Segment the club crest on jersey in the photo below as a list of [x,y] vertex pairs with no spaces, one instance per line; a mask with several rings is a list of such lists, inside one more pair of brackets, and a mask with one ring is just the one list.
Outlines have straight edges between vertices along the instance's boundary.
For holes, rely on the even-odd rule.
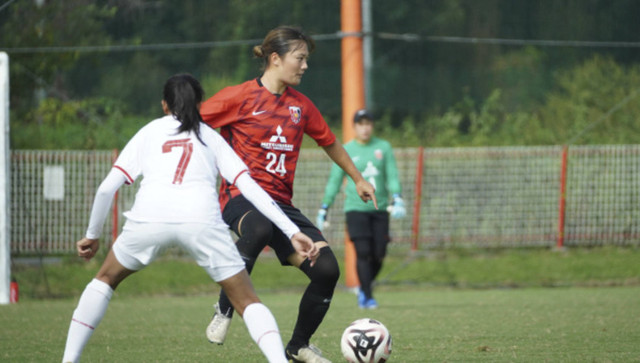
[[292,122],[296,124],[299,123],[299,122],[301,118],[301,108],[296,106],[289,106],[290,117]]
[[383,159],[383,153],[381,149],[376,149],[374,152],[374,154],[376,158],[376,159],[381,160]]

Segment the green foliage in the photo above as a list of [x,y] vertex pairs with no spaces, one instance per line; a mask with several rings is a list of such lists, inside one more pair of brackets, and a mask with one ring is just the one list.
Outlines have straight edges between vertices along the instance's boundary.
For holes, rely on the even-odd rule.
[[[640,112],[640,66],[636,65],[628,67],[622,66],[609,57],[596,56],[580,66],[558,75],[557,90],[549,95],[545,106],[540,113],[547,128],[553,130],[555,137],[552,142],[563,143],[576,138],[575,142],[579,144],[591,144],[595,143],[610,144],[637,143],[638,124],[634,116]],[[630,102],[622,104],[611,115],[606,114],[630,96]]]
[[493,87],[501,90],[501,97],[505,108],[508,112],[527,111],[533,111],[540,104],[544,102],[545,94],[550,89],[553,84],[552,73],[548,72],[546,61],[546,54],[539,48],[528,46],[521,49],[508,52],[503,55],[498,56],[493,60],[490,71],[494,74]]
[[[0,47],[32,47],[97,45],[110,44],[110,38],[103,27],[104,23],[115,16],[117,8],[106,4],[100,5],[90,0],[42,2],[43,6],[38,6],[38,1],[17,1],[0,13]],[[76,52],[63,52],[65,53],[17,54],[10,53],[11,101],[12,108],[21,114],[31,107],[38,100],[33,97],[35,90],[41,90],[58,95],[65,93],[64,86],[58,82],[60,74],[73,68],[81,55]]]
[[222,89],[229,86],[235,85],[243,81],[225,74],[210,73],[203,77],[200,81],[203,88],[207,97],[211,96]]
[[[372,4],[374,32],[421,34],[422,41],[400,41],[378,36],[373,38],[373,108],[380,114],[377,132],[395,144],[407,146],[458,146],[555,144],[573,141],[577,143],[635,143],[638,103],[635,98],[608,117],[607,111],[636,90],[639,76],[636,48],[603,48],[488,45],[424,40],[432,36],[483,38],[595,40],[604,41],[634,41],[640,27],[634,16],[640,11],[640,2],[632,0],[495,1],[485,2],[458,0],[378,2]],[[340,29],[340,2],[301,0],[292,3],[272,0],[258,1],[188,0],[177,3],[157,1],[150,4],[122,1],[96,3],[86,0],[58,2],[13,2],[0,13],[0,47],[9,48],[11,71],[11,111],[13,148],[41,148],[65,145],[82,148],[121,147],[131,125],[138,126],[157,115],[162,83],[173,73],[188,72],[202,80],[208,96],[225,85],[235,84],[260,75],[260,64],[252,56],[251,45],[224,42],[250,39],[257,45],[269,29],[281,24],[301,25],[310,34],[332,34]],[[310,67],[298,89],[311,98],[336,130],[341,118],[341,51],[339,39],[320,40],[309,61]],[[166,44],[165,49],[130,51],[81,52],[75,51],[11,52],[13,48],[36,47],[132,45]],[[103,115],[100,122],[75,121],[94,111],[82,105],[93,100],[122,105],[113,116]],[[193,42],[220,42],[216,47],[183,48],[170,45]],[[48,123],[31,119],[45,110],[53,112]],[[110,136],[108,140],[97,140],[85,126]],[[70,106],[50,104],[54,98]]]
[[54,98],[47,98],[41,102],[38,108],[25,117],[30,121],[23,123],[20,127],[20,132],[11,132],[11,144],[13,148],[34,149],[101,149],[122,148],[141,126],[150,120],[141,123],[138,119],[125,115],[124,105],[111,99],[88,99],[67,102]]
[[[635,135],[639,127],[635,117],[640,111],[640,66],[624,67],[611,59],[596,56],[578,67],[558,73],[555,89],[547,95],[544,102],[535,107],[528,104],[513,108],[514,96],[505,96],[503,89],[494,89],[485,100],[479,103],[467,96],[442,114],[425,113],[408,115],[398,120],[390,109],[376,117],[376,134],[401,147],[422,146],[434,147],[473,146],[544,145],[565,143],[573,139],[579,144],[608,144],[635,143]],[[37,108],[26,116],[27,121],[17,129],[12,129],[12,147],[17,148],[44,149],[86,149],[121,148],[137,129],[159,114],[159,105],[145,112],[154,116],[141,117],[129,112],[125,104],[114,97],[100,97],[66,101],[55,98],[44,99]],[[224,87],[242,82],[237,75],[209,73],[201,79],[206,92],[211,95]],[[120,89],[126,89],[127,78],[123,73],[112,78],[108,88],[114,96]],[[162,79],[149,80],[159,92],[148,93],[159,101]],[[307,141],[306,146],[316,145]],[[618,107],[613,107],[629,98]]]
[[514,106],[514,99],[531,99],[526,95],[522,96],[506,95],[504,89],[495,88],[484,101],[477,103],[468,95],[441,115],[425,114],[417,118],[411,115],[394,124],[389,110],[380,117],[376,127],[377,132],[395,145],[439,147],[466,146],[549,145],[571,142],[575,144],[632,144],[637,142],[637,134],[640,128],[635,117],[640,111],[640,65],[624,66],[607,57],[596,56],[575,67],[558,73],[553,88],[538,105],[528,102]]

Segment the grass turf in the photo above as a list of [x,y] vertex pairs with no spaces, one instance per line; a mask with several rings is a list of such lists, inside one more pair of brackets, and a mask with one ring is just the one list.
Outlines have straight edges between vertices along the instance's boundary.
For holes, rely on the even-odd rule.
[[[337,291],[327,318],[312,339],[332,361],[342,361],[338,343],[343,329],[354,319],[369,317],[382,321],[393,335],[393,362],[511,362],[623,362],[640,361],[640,286],[588,288],[580,287],[562,288],[483,289],[418,288],[381,287],[376,295],[381,307],[376,310],[361,310],[357,308],[355,295],[344,290]],[[185,361],[258,362],[265,360],[250,338],[241,320],[235,317],[226,343],[221,346],[209,344],[204,336],[204,329],[210,317],[215,296],[133,296],[116,292],[105,317],[91,339],[83,357],[84,362],[181,362]],[[53,300],[32,300],[1,308],[0,323],[1,360],[9,362],[36,361],[57,361],[61,359],[68,324],[77,299],[57,299]],[[262,292],[261,297],[277,318],[285,342],[291,334],[300,293],[292,292]]]
[[[432,251],[427,254],[410,254],[393,251],[386,261],[375,293],[381,307],[373,312],[357,309],[355,295],[345,290],[342,278],[329,314],[312,339],[332,361],[341,361],[339,341],[342,332],[349,322],[362,317],[374,317],[387,325],[394,339],[393,362],[460,362],[475,361],[498,362],[516,361],[521,362],[620,362],[640,361],[640,263],[640,249],[605,247],[556,252],[544,249]],[[248,335],[241,319],[235,318],[227,342],[222,346],[210,345],[204,336],[204,329],[210,318],[218,289],[203,271],[188,259],[164,258],[124,281],[117,290],[104,320],[91,339],[84,356],[84,362],[119,361],[167,362],[198,361],[249,362],[263,361],[262,355]],[[70,318],[80,293],[99,268],[102,258],[87,264],[66,256],[57,263],[29,265],[15,261],[11,271],[20,283],[21,299],[17,305],[0,306],[0,361],[60,361]],[[277,318],[285,344],[291,334],[299,300],[307,280],[303,274],[290,267],[282,268],[272,256],[266,255],[255,267],[253,279],[260,296]]]

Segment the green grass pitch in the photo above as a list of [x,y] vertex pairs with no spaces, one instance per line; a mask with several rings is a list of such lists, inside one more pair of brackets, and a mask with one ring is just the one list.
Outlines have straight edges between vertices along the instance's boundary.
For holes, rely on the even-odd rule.
[[[391,362],[640,362],[640,290],[639,286],[499,289],[453,289],[433,287],[381,287],[376,292],[380,307],[376,310],[357,309],[355,294],[338,289],[326,320],[316,333],[312,342],[320,347],[328,358],[335,362],[343,361],[338,343],[343,330],[352,320],[364,317],[376,318],[387,326],[394,338]],[[116,291],[104,320],[96,330],[83,355],[83,362],[262,362],[263,357],[249,336],[241,319],[235,316],[226,343],[221,346],[210,344],[203,334],[210,317],[217,295],[181,296],[134,296]],[[6,362],[52,362],[61,360],[69,321],[77,298],[26,300],[13,305],[0,306],[0,360]],[[284,292],[260,292],[260,296],[277,318],[285,344],[291,334],[301,290]]]

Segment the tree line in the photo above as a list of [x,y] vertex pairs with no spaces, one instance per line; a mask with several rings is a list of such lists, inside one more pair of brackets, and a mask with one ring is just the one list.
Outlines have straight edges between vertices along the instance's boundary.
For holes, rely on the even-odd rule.
[[[640,102],[640,79],[638,43],[640,2],[633,0],[403,0],[399,1],[372,1],[373,29],[372,108],[377,118],[377,131],[398,146],[455,146],[635,143],[636,117]],[[121,148],[138,128],[160,114],[159,103],[163,81],[173,73],[188,72],[200,79],[208,96],[227,85],[235,84],[260,75],[260,66],[251,56],[252,42],[230,43],[226,41],[253,40],[258,43],[269,29],[281,24],[299,25],[312,35],[321,35],[300,89],[314,101],[334,130],[339,131],[341,113],[340,74],[340,39],[329,36],[340,30],[340,1],[212,0],[159,1],[91,0],[43,1],[15,1],[0,11],[0,49],[9,53],[11,85],[11,144],[13,148],[45,149],[96,149]],[[531,40],[609,42],[612,46],[542,46]],[[447,36],[468,39],[519,39],[518,45],[443,41]],[[417,37],[402,40],[381,36],[385,34],[413,34]],[[132,46],[158,44],[152,51]]]

